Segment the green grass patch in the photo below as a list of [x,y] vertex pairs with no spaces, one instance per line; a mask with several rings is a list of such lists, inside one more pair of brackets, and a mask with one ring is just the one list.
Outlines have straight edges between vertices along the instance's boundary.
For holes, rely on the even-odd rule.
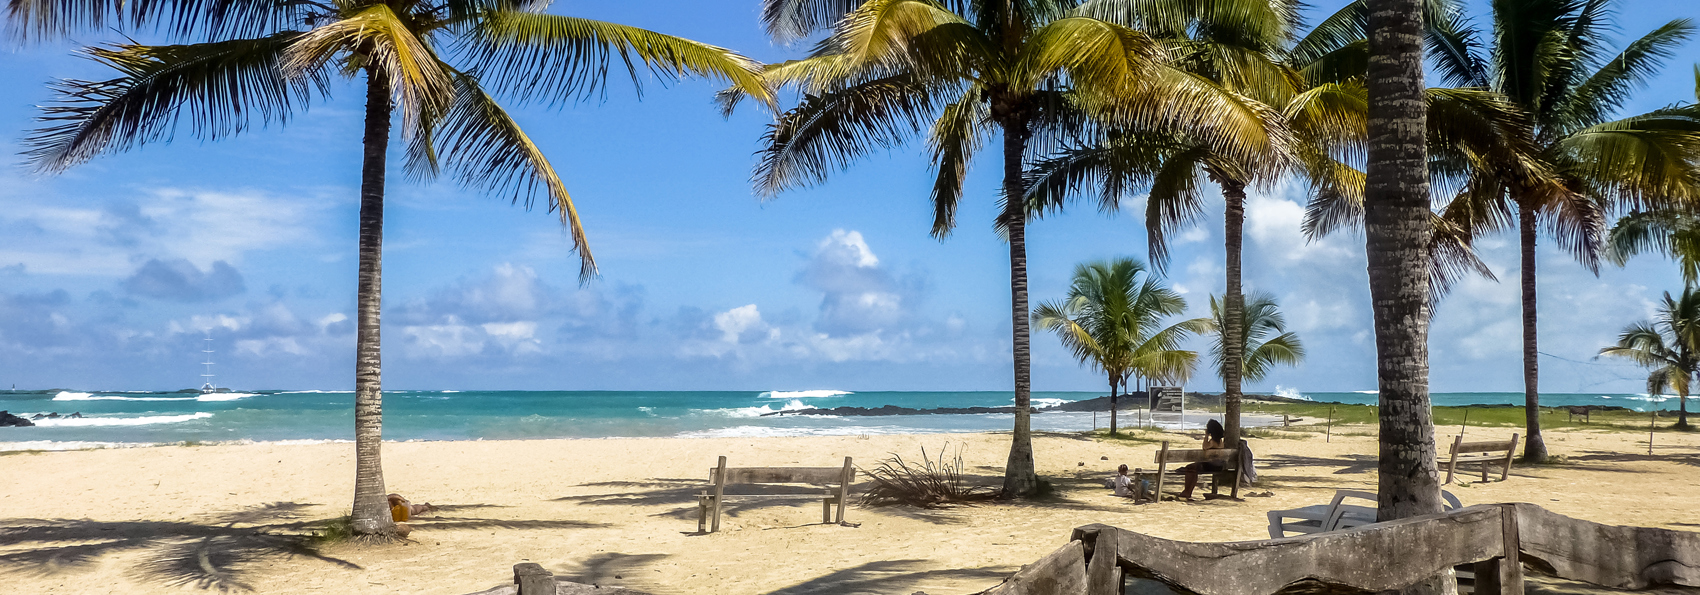
[[[1333,424],[1379,424],[1379,407],[1371,405],[1321,404],[1293,404],[1249,402],[1244,405],[1245,413],[1274,416],[1288,415],[1299,425],[1280,429],[1291,431],[1323,431],[1332,408]],[[1606,431],[1646,431],[1649,421],[1648,412],[1622,411],[1594,411],[1586,424],[1580,417],[1573,420],[1564,408],[1543,408],[1540,418],[1542,429],[1568,429]],[[1439,428],[1453,427],[1488,428],[1523,428],[1526,423],[1524,407],[1457,407],[1443,406],[1433,408],[1434,423]],[[1659,431],[1674,429],[1670,423],[1660,423]]]
[[352,514],[327,520],[322,524],[310,528],[311,533],[309,539],[310,544],[323,545],[341,542],[351,539],[354,535],[352,527]]
[[0,451],[0,456],[29,455],[37,455],[48,451],[36,449],[28,449],[26,450]]

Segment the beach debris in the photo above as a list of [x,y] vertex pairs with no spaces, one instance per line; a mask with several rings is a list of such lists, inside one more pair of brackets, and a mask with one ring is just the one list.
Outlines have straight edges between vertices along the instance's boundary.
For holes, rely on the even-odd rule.
[[1106,456],[1102,456],[1101,455],[1100,460],[1104,461],[1108,461],[1110,457]]
[[1083,467],[1086,465],[1085,462],[1081,461],[1082,462],[1078,462],[1077,466]]

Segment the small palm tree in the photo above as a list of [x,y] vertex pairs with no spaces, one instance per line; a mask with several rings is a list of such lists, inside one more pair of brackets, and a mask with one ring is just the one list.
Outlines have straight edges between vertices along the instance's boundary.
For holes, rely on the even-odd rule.
[[1106,374],[1111,393],[1110,434],[1117,434],[1118,387],[1133,375],[1164,381],[1183,382],[1190,377],[1196,364],[1197,353],[1178,349],[1185,338],[1201,328],[1199,321],[1185,321],[1165,328],[1160,325],[1163,317],[1177,315],[1185,311],[1185,301],[1179,294],[1166,287],[1138,261],[1130,258],[1077,264],[1067,297],[1060,301],[1041,304],[1032,314],[1033,321],[1041,330],[1054,332],[1082,363],[1091,365]]
[[[1168,51],[1145,34],[1101,16],[1137,6],[1141,0],[1020,0],[987,2],[963,0],[764,0],[763,18],[777,41],[793,41],[820,31],[829,32],[808,57],[770,66],[765,77],[777,86],[792,86],[803,94],[796,107],[785,112],[765,135],[754,182],[764,196],[821,182],[826,176],[881,148],[894,147],[930,130],[928,144],[937,175],[932,188],[933,234],[942,239],[952,233],[968,167],[994,136],[1001,136],[1001,212],[994,226],[1009,243],[1015,421],[1002,495],[1007,498],[1025,497],[1038,487],[1030,430],[1030,332],[1026,266],[1026,187],[1023,172],[1037,149],[1105,123],[1180,131],[1222,155],[1242,161],[1276,150],[1284,139],[1268,134],[1278,114],[1167,63]],[[742,94],[734,92],[723,96],[728,110]]]
[[1615,345],[1601,349],[1600,355],[1626,358],[1651,370],[1647,389],[1650,396],[1662,394],[1668,389],[1676,390],[1679,397],[1679,429],[1689,429],[1686,408],[1686,402],[1695,373],[1700,367],[1700,291],[1693,285],[1688,285],[1679,299],[1675,299],[1666,291],[1652,322],[1643,321],[1632,324],[1623,331]]
[[550,162],[485,88],[486,83],[520,101],[555,103],[592,95],[603,86],[612,57],[617,56],[637,81],[636,59],[662,77],[700,75],[725,81],[766,102],[772,98],[756,63],[729,50],[622,25],[541,13],[548,3],[503,0],[338,0],[331,2],[276,0],[172,4],[156,2],[82,2],[78,0],[9,0],[11,24],[27,35],[50,37],[113,25],[156,26],[178,37],[211,41],[157,47],[130,43],[85,50],[89,57],[118,71],[119,77],[101,81],[67,80],[57,86],[61,101],[43,109],[45,125],[25,142],[37,170],[55,174],[96,156],[170,139],[179,124],[186,124],[198,137],[216,139],[238,134],[257,122],[285,122],[325,90],[331,78],[364,76],[366,105],[359,224],[355,406],[356,475],[352,527],[357,535],[385,541],[396,533],[386,502],[381,463],[380,290],[386,166],[395,112],[400,112],[410,174],[432,178],[445,166],[463,185],[530,203],[539,191],[559,214],[581,259],[581,282],[595,275],[595,264],[573,202]]
[[[1245,329],[1241,351],[1244,355],[1241,376],[1250,382],[1261,382],[1276,365],[1297,366],[1303,359],[1305,354],[1303,345],[1296,333],[1287,331],[1284,318],[1274,297],[1266,292],[1253,292],[1246,297],[1241,328]],[[1226,328],[1225,309],[1217,296],[1210,296],[1211,318],[1195,319],[1203,333],[1213,335],[1212,352],[1220,376],[1224,375],[1230,362],[1225,356],[1227,335],[1221,330]]]

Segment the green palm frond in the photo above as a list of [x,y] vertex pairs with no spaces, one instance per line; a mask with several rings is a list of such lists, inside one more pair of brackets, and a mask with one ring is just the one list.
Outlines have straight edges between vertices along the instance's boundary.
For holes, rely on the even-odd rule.
[[596,265],[576,208],[565,186],[545,155],[471,75],[457,73],[455,79],[455,95],[451,105],[433,131],[436,153],[440,154],[444,164],[462,185],[498,196],[508,196],[530,208],[540,190],[547,197],[549,210],[557,211],[572,240],[572,249],[579,254],[581,262],[580,279],[585,282],[596,274]]
[[990,136],[988,110],[977,93],[970,92],[957,101],[945,106],[935,122],[928,142],[934,167],[937,171],[931,199],[934,206],[934,220],[931,231],[932,236],[943,239],[955,228],[957,207],[962,196],[963,183],[973,157]]
[[491,11],[480,15],[462,47],[471,62],[470,72],[478,72],[485,83],[523,102],[542,100],[552,104],[592,97],[605,87],[612,62],[617,57],[641,93],[638,62],[653,74],[667,82],[692,75],[727,83],[740,92],[770,106],[776,101],[756,62],[728,49],[629,26],[573,17],[513,11]]
[[180,38],[198,37],[222,40],[270,36],[297,25],[307,12],[308,3],[288,0],[7,0],[7,27],[15,38],[39,40],[65,37],[78,33],[99,31],[103,29],[158,30]]
[[1425,0],[1424,5],[1425,49],[1428,60],[1439,77],[1442,85],[1450,87],[1487,88],[1491,83],[1486,60],[1481,56],[1482,44],[1477,30],[1468,23],[1464,13],[1463,3],[1457,0]]
[[120,45],[85,49],[86,56],[119,72],[123,76],[103,81],[64,80],[56,86],[60,100],[43,108],[42,125],[24,141],[31,166],[42,172],[60,172],[102,153],[127,151],[146,143],[168,139],[182,123],[198,138],[214,140],[237,134],[256,123],[285,122],[297,111],[305,109],[315,90],[323,94],[327,81],[323,71],[312,71],[294,79],[283,76],[278,67],[282,55],[300,34],[282,33],[258,39],[169,46]]
[[818,31],[829,29],[845,15],[855,10],[862,2],[858,0],[763,0],[761,19],[769,35],[781,43],[791,43]]
[[1198,328],[1191,320],[1165,328],[1161,326],[1162,318],[1183,312],[1186,304],[1181,297],[1157,280],[1136,259],[1120,258],[1114,260],[1083,263],[1075,267],[1067,297],[1063,301],[1042,303],[1032,314],[1034,324],[1041,330],[1055,333],[1076,358],[1115,379],[1123,378],[1131,373],[1162,380],[1183,380],[1189,377],[1196,362],[1196,353],[1179,349],[1186,338]]
[[1550,157],[1566,175],[1590,183],[1623,207],[1633,209],[1658,208],[1676,202],[1700,199],[1700,123],[1694,109],[1673,109],[1644,116],[1628,118],[1585,128],[1558,141],[1550,150]]
[[1607,261],[1623,267],[1630,258],[1640,253],[1655,252],[1676,260],[1686,283],[1700,282],[1700,217],[1685,211],[1652,211],[1631,213],[1619,219],[1609,231],[1604,257]]
[[927,0],[868,0],[837,23],[831,36],[823,40],[817,55],[840,55],[856,69],[901,69],[931,79],[956,80],[972,77],[976,71],[983,74],[998,49],[973,25],[945,7]]
[[937,90],[917,83],[912,76],[901,75],[854,86],[848,89],[819,96],[806,96],[798,106],[782,114],[762,138],[761,156],[754,178],[758,193],[769,197],[785,189],[803,187],[823,181],[830,172],[846,167],[856,159],[874,149],[895,146],[925,128],[926,121],[941,104],[950,103],[950,98],[936,96]]
[[379,74],[390,87],[409,133],[422,128],[421,122],[440,114],[454,97],[453,82],[449,72],[436,52],[409,27],[409,23],[384,3],[363,7],[356,13],[310,30],[293,43],[285,53],[281,67],[288,74],[317,72],[326,69],[334,61],[360,55],[364,66]]
[[[1265,292],[1253,292],[1246,295],[1242,311],[1242,378],[1252,382],[1262,381],[1275,365],[1297,366],[1304,358],[1304,347],[1296,334],[1285,330],[1286,322],[1273,295]],[[1211,318],[1195,320],[1205,334],[1212,335],[1212,353],[1219,376],[1223,373],[1226,343],[1223,329],[1227,322],[1223,300],[1213,295],[1210,299]]]
[[1094,93],[1116,95],[1144,86],[1144,79],[1164,58],[1162,47],[1144,33],[1106,21],[1084,17],[1069,17],[1056,20],[1035,31],[1021,48],[1012,73],[1008,74],[1009,84],[1030,88],[1059,72],[1066,73],[1077,90],[1090,90]]
[[1580,128],[1601,123],[1628,101],[1632,92],[1644,88],[1669,58],[1694,35],[1695,25],[1688,19],[1676,19],[1656,29],[1625,47],[1621,53],[1607,62],[1591,76],[1564,96],[1555,108],[1557,115],[1550,124],[1552,130],[1547,132],[1555,137]]
[[1209,148],[1219,161],[1250,172],[1256,182],[1274,181],[1288,167],[1293,139],[1279,111],[1249,97],[1233,92],[1202,77],[1171,68],[1157,68],[1145,79],[1145,84],[1122,95],[1110,97],[1094,92],[1080,94],[1083,106],[1106,126],[1124,129],[1183,135],[1195,144]]

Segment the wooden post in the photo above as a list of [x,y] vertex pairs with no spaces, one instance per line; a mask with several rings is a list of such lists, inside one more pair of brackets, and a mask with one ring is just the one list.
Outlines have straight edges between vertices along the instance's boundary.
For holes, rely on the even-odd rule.
[[722,455],[718,459],[718,464],[714,479],[713,501],[711,506],[712,522],[711,532],[718,532],[720,528],[720,516],[726,479],[727,457]]
[[1283,413],[1283,427],[1290,427],[1290,417],[1287,413]]
[[550,572],[542,568],[539,564],[527,562],[514,565],[514,580],[517,587],[517,595],[554,595],[557,589],[554,578]]
[[1456,468],[1458,455],[1458,450],[1462,443],[1462,433],[1456,437],[1452,446],[1449,458],[1446,464],[1447,470],[1446,480],[1440,485],[1450,485],[1453,480]]
[[1467,426],[1467,422],[1469,413],[1470,412],[1469,408],[1465,408],[1464,413],[1463,421],[1461,425],[1459,436],[1460,440],[1461,440]]
[[1110,527],[1102,527],[1096,535],[1093,551],[1087,564],[1087,573],[1086,595],[1119,595],[1123,592],[1122,581],[1122,571],[1118,564],[1118,542],[1116,538],[1120,530]]
[[1508,477],[1509,469],[1511,465],[1517,449],[1520,437],[1519,433],[1514,433],[1510,443],[1510,448],[1502,464],[1501,477],[1501,481],[1506,481]]
[[1161,502],[1161,491],[1164,481],[1166,473],[1166,454],[1169,449],[1169,441],[1163,441],[1158,457],[1158,471],[1156,485],[1154,491],[1154,502]]
[[1656,426],[1657,409],[1653,407],[1651,399],[1649,399],[1650,404],[1649,407],[1651,414],[1649,428],[1649,440],[1648,455],[1653,456],[1653,443]]
[[848,456],[845,459],[843,472],[838,495],[838,503],[836,519],[837,523],[843,523],[844,519],[846,503],[851,484],[854,480],[855,470],[852,463],[852,458]]
[[1331,442],[1331,435],[1332,419],[1335,409],[1331,404],[1329,411],[1327,425],[1325,432],[1325,442]]

